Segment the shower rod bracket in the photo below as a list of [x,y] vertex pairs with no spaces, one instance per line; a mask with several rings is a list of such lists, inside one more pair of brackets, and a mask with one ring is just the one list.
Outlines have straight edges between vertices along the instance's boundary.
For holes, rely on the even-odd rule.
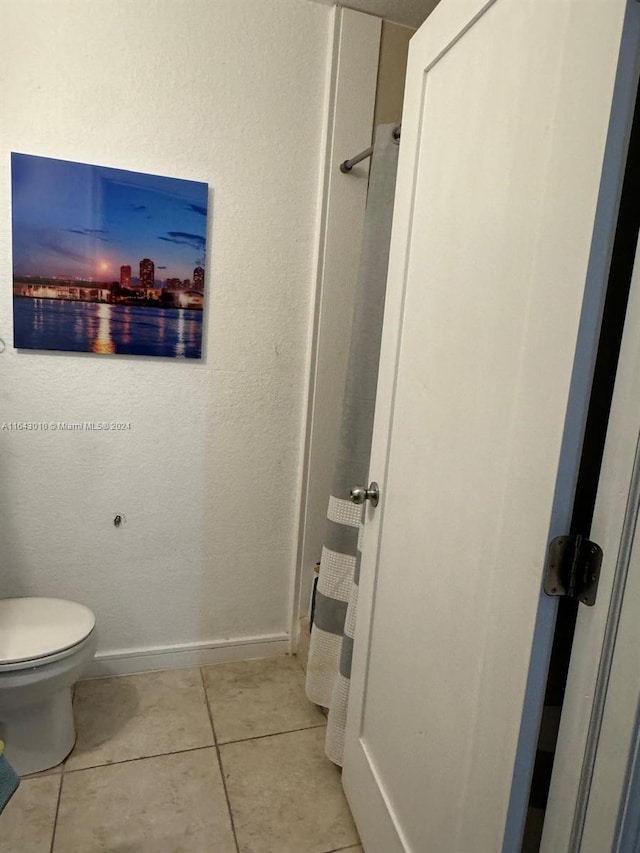
[[[373,144],[352,158],[345,160],[340,164],[340,171],[346,174],[350,173],[355,165],[372,156],[374,148]],[[401,126],[397,125],[392,132],[393,139],[396,143],[399,142],[401,133]]]

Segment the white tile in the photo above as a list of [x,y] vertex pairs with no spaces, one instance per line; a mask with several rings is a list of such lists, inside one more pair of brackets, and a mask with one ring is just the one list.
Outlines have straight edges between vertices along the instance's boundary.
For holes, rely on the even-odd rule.
[[217,739],[219,743],[250,738],[326,724],[326,719],[316,706],[307,699],[304,688],[304,674],[296,658],[288,656],[282,657],[217,665],[203,668],[206,689],[212,714]]
[[339,770],[324,755],[324,728],[313,728],[301,731],[223,745],[220,748],[222,764],[241,853],[322,853],[360,843],[342,788]]
[[159,853],[235,853],[235,844],[215,748],[197,750],[65,773],[62,790],[53,853]]
[[47,776],[24,779],[0,816],[0,853],[49,853],[53,832],[61,778],[59,773]]
[[76,746],[66,763],[66,769],[78,769],[148,756],[212,745],[213,736],[199,669],[193,668],[157,672],[128,676],[90,680],[78,683],[74,699],[74,710],[78,735]]

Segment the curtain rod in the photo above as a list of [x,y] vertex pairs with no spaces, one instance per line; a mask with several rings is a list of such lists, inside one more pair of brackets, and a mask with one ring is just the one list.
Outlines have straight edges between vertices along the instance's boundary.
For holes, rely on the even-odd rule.
[[[354,166],[363,160],[371,157],[374,149],[372,145],[353,157],[344,161],[340,165],[340,171],[346,174],[350,172]],[[399,141],[401,133],[401,125],[397,125],[392,132],[393,138],[395,141]]]

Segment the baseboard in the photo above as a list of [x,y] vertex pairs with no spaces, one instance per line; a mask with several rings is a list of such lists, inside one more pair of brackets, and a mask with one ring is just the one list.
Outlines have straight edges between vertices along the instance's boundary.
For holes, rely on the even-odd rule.
[[143,672],[214,664],[242,660],[246,660],[285,655],[290,652],[290,637],[286,634],[276,634],[165,646],[101,652],[97,653],[92,663],[83,675],[83,679],[131,674]]

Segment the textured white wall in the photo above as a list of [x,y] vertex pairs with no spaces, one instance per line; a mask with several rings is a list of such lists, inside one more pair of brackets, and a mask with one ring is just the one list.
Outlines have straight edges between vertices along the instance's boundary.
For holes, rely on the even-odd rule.
[[[292,0],[3,0],[0,11],[3,47],[0,68],[3,104],[0,164],[0,336],[8,346],[0,356],[0,421],[131,420],[130,433],[0,433],[0,595],[40,594],[67,597],[84,602],[97,613],[102,651],[187,643],[287,631],[294,560],[304,396],[308,370],[309,322],[314,272],[326,73],[332,12],[325,6]],[[10,150],[205,181],[211,185],[204,358],[201,363],[124,357],[16,352],[12,347],[9,161]],[[126,514],[127,523],[117,530],[111,521],[116,513]]]

